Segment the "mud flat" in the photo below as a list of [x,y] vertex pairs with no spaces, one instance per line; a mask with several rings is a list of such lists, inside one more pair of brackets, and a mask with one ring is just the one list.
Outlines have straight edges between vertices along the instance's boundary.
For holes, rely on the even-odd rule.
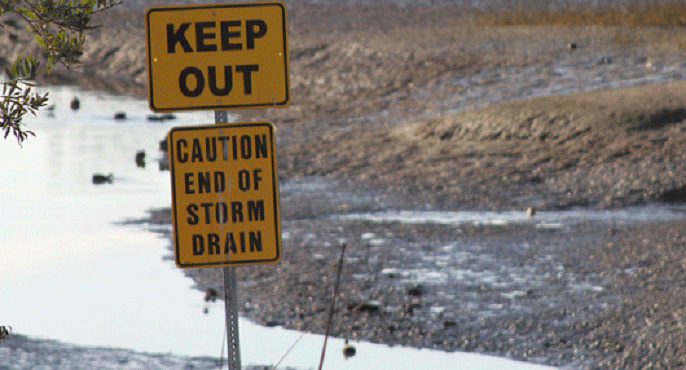
[[[409,222],[391,218],[384,220],[382,210],[390,201],[354,198],[345,190],[328,187],[335,195],[330,210],[314,214],[310,206],[284,220],[284,260],[276,266],[245,267],[238,269],[242,313],[265,326],[281,326],[319,333],[324,333],[341,243],[347,244],[345,265],[332,335],[345,338],[434,349],[474,351],[572,368],[611,368],[642,367],[649,361],[662,361],[668,367],[682,362],[684,349],[673,344],[681,341],[679,326],[684,297],[678,295],[686,234],[683,208],[675,208],[648,222],[581,216],[571,221],[548,221],[549,215],[564,215],[572,211],[538,212],[539,220],[511,211],[512,222],[480,212],[468,222],[445,222],[421,219]],[[222,290],[222,269],[193,269],[185,271],[200,289]],[[286,191],[282,208],[294,211],[302,193],[291,198]],[[661,207],[629,210],[629,214],[645,214]],[[163,223],[168,211],[157,211],[154,218]],[[309,199],[318,204],[316,193],[310,187]]]
[[[447,350],[479,351],[574,368],[680,368],[686,360],[683,329],[686,235],[683,217],[635,223],[581,222],[549,228],[536,221],[501,225],[380,222],[336,218],[349,213],[397,210],[505,211],[536,207],[543,212],[585,209],[613,209],[646,204],[682,204],[686,198],[686,107],[683,52],[684,30],[648,27],[552,26],[481,27],[468,23],[458,9],[416,9],[389,7],[346,7],[335,13],[329,7],[301,6],[290,11],[292,105],[284,109],[241,113],[241,120],[270,119],[278,127],[279,173],[284,183],[296,188],[283,194],[284,259],[280,265],[239,269],[243,313],[263,324],[323,332],[341,242],[348,245],[343,289],[333,333],[337,336]],[[81,69],[56,74],[59,83],[80,83],[145,97],[145,71],[142,11],[122,10],[121,17],[102,20],[108,26],[95,33]],[[221,270],[212,269],[188,270],[199,289],[220,288]],[[168,211],[156,211],[150,222],[168,223]],[[326,195],[320,197],[306,187],[318,182]],[[7,56],[26,46],[4,43]]]

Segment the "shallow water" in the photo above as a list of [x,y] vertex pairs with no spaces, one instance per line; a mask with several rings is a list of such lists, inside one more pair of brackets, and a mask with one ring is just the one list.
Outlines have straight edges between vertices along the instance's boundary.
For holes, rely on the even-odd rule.
[[[51,91],[51,102],[57,106],[52,115],[44,111],[26,123],[38,135],[26,141],[21,148],[9,139],[0,145],[2,176],[0,180],[0,222],[3,226],[0,242],[3,272],[0,294],[6,300],[0,309],[0,318],[20,333],[52,338],[83,344],[120,346],[159,351],[174,350],[177,344],[150,344],[149,337],[176,338],[194,333],[175,321],[198,310],[195,306],[176,302],[201,302],[201,294],[187,288],[191,285],[181,273],[170,268],[161,258],[167,243],[155,235],[139,228],[118,226],[112,223],[132,217],[142,218],[150,207],[169,206],[169,174],[159,172],[155,158],[158,154],[156,142],[166,134],[170,124],[146,123],[147,108],[144,102],[79,93],[82,109],[73,113],[68,107],[74,93],[66,89]],[[112,184],[92,185],[91,176],[96,172],[115,175]],[[145,150],[148,158],[146,168],[137,167],[134,160],[137,150]],[[120,123],[113,118],[116,111],[127,111],[128,119]],[[191,123],[204,119],[197,116],[178,116]],[[175,307],[173,314],[164,307]]]
[[[157,170],[158,142],[172,126],[212,123],[213,113],[178,114],[175,121],[149,122],[145,118],[149,113],[145,102],[60,88],[50,90],[54,112],[43,111],[25,123],[37,134],[20,146],[9,140],[0,143],[0,210],[0,224],[4,226],[0,238],[1,274],[0,293],[4,303],[0,306],[1,325],[12,325],[14,332],[37,338],[52,339],[87,346],[119,347],[148,352],[168,352],[177,355],[208,356],[219,357],[223,352],[224,312],[222,303],[204,305],[202,293],[192,288],[192,283],[169,259],[168,240],[145,226],[115,224],[126,219],[143,218],[149,208],[168,207],[170,200],[169,173]],[[537,369],[545,367],[483,355],[421,350],[355,342],[359,355],[345,361],[341,353],[343,340],[331,339],[327,352],[326,369],[412,369],[422,366],[438,369],[480,368]],[[319,361],[323,337],[294,331],[264,327],[241,320],[241,356],[245,364],[275,364],[294,342],[299,342],[281,365],[313,369]],[[112,184],[93,185],[90,179],[94,173],[113,174]],[[145,168],[136,166],[134,159],[138,150],[145,150],[147,162]],[[68,103],[77,94],[81,100],[81,111],[70,111]],[[323,184],[298,185],[284,189],[327,189]],[[121,121],[114,120],[114,113],[125,110],[128,119]]]
[[487,225],[532,224],[539,228],[560,228],[588,221],[612,224],[620,224],[646,222],[675,221],[686,218],[686,207],[657,204],[613,210],[605,210],[575,209],[560,211],[537,211],[534,216],[529,217],[525,211],[504,211],[500,212],[488,211],[481,212],[467,211],[412,211],[406,210],[363,213],[352,213],[343,215],[333,216],[334,219],[351,221],[396,222],[411,224],[429,223],[451,225]]

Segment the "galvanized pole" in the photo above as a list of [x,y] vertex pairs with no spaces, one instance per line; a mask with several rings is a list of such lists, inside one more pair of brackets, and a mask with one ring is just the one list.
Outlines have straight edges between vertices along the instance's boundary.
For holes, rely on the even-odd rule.
[[[239,333],[237,287],[235,268],[223,266],[224,284],[224,293],[227,341],[228,345],[227,361],[229,370],[241,370],[241,366],[239,340]],[[228,115],[227,111],[215,110],[215,124],[228,123]]]
[[228,350],[227,359],[229,370],[241,370],[241,366],[239,342],[239,331],[237,295],[237,286],[235,269],[231,267],[223,267],[224,276],[225,296],[224,294],[226,317]]

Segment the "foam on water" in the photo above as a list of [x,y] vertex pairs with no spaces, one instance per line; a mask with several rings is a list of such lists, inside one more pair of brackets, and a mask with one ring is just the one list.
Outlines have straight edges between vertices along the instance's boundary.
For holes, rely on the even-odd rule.
[[618,223],[674,221],[686,218],[686,206],[653,205],[611,210],[575,209],[560,211],[538,211],[534,217],[528,217],[525,211],[503,211],[499,212],[491,211],[480,212],[472,211],[419,211],[407,210],[385,211],[365,213],[354,213],[331,216],[335,219],[349,221],[394,222],[413,224],[476,225],[503,225],[529,223],[541,228],[557,228],[589,221],[595,222]]

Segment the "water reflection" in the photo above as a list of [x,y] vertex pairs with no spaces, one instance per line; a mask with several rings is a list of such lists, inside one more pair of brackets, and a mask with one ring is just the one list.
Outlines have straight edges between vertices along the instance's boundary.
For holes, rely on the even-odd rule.
[[[49,94],[56,109],[27,120],[27,127],[37,133],[20,147],[10,140],[0,143],[0,208],[2,272],[0,318],[14,327],[18,333],[63,340],[79,344],[117,346],[149,351],[187,351],[198,353],[206,349],[208,340],[218,348],[223,331],[195,330],[212,323],[201,312],[201,294],[189,288],[191,283],[161,258],[167,247],[166,241],[138,227],[115,226],[112,222],[144,216],[151,207],[168,206],[170,190],[168,173],[162,173],[152,166],[145,168],[137,167],[134,158],[138,150],[157,153],[158,142],[171,126],[165,123],[148,124],[145,120],[148,110],[145,102],[93,94],[80,94],[81,109],[75,111],[68,108],[74,92],[68,89],[56,89]],[[112,184],[93,185],[92,176],[98,172],[114,174]],[[188,124],[209,122],[203,114],[185,115]],[[114,121],[114,111],[127,111],[127,121]],[[198,348],[185,349],[190,338]]]
[[[211,113],[184,114],[174,121],[147,121],[148,110],[146,102],[79,92],[80,110],[69,110],[69,103],[77,92],[64,88],[50,91],[55,110],[44,112],[26,122],[36,134],[20,147],[10,140],[0,143],[0,226],[0,251],[2,271],[0,316],[2,324],[11,325],[16,333],[86,345],[121,347],[150,352],[170,352],[177,355],[206,355],[218,357],[223,352],[224,314],[222,302],[210,303],[205,314],[204,293],[191,288],[191,282],[164,256],[169,254],[167,240],[139,226],[114,225],[116,221],[143,217],[148,209],[169,206],[171,192],[168,172],[159,172],[156,166],[137,166],[135,154],[145,150],[150,161],[158,151],[158,142],[174,124],[205,124],[214,121]],[[483,368],[536,369],[544,367],[504,359],[473,354],[450,354],[438,351],[423,351],[356,342],[358,354],[346,360],[342,356],[343,340],[331,339],[327,356],[326,369],[400,369],[427,366],[433,369],[472,369]],[[244,363],[275,364],[294,342],[299,342],[281,365],[313,369],[318,363],[323,337],[277,328],[265,328],[241,320],[241,347]],[[111,182],[93,185],[94,173],[114,174]],[[114,120],[115,112],[126,111],[126,120]]]

